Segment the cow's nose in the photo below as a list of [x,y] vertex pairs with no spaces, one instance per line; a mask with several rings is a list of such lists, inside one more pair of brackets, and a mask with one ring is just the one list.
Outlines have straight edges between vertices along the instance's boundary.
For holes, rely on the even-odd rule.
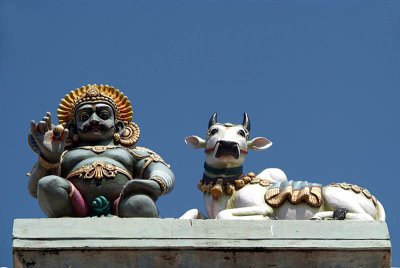
[[238,145],[236,142],[228,141],[221,140],[220,142],[219,140],[219,145],[217,151],[215,155],[216,158],[221,158],[219,157],[231,155],[232,156],[236,159],[238,159],[240,155]]
[[225,148],[232,148],[236,146],[237,144],[236,142],[230,141],[220,140],[222,141],[219,141],[220,146],[224,147]]

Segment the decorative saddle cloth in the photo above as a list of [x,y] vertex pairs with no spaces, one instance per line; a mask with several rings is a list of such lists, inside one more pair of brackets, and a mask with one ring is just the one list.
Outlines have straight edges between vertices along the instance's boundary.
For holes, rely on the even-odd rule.
[[282,205],[286,200],[293,204],[298,204],[304,202],[313,207],[320,207],[322,203],[322,185],[315,183],[310,183],[306,181],[295,181],[292,180],[279,182],[274,183],[267,191],[265,195],[265,200],[270,206],[274,207],[278,207]]

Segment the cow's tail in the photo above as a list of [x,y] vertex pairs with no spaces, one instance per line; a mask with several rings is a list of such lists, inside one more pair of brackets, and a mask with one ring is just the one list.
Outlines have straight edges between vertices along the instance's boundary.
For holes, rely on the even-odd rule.
[[385,211],[382,205],[379,201],[377,201],[376,210],[376,215],[375,220],[381,221],[385,221]]

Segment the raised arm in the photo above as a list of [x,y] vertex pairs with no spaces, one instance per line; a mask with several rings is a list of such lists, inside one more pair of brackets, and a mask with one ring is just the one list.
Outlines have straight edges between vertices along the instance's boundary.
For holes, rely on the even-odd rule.
[[40,179],[46,176],[57,174],[61,155],[64,150],[65,145],[65,141],[68,135],[68,130],[60,126],[55,128],[51,123],[51,115],[48,111],[46,115],[38,124],[32,120],[31,125],[29,141],[31,148],[39,155],[39,159],[35,166],[33,167],[31,172],[27,174],[29,178],[28,185],[29,193],[35,198],[37,198],[37,184]]

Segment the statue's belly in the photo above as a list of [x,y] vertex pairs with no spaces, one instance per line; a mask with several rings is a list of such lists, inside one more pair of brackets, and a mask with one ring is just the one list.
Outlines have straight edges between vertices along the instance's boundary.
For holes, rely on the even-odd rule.
[[99,196],[103,196],[109,200],[113,201],[118,198],[124,186],[129,180],[125,175],[121,174],[117,174],[114,178],[110,178],[94,179],[96,178],[90,179],[85,179],[76,177],[69,180],[77,189],[82,195],[86,201],[89,206],[95,198]]

